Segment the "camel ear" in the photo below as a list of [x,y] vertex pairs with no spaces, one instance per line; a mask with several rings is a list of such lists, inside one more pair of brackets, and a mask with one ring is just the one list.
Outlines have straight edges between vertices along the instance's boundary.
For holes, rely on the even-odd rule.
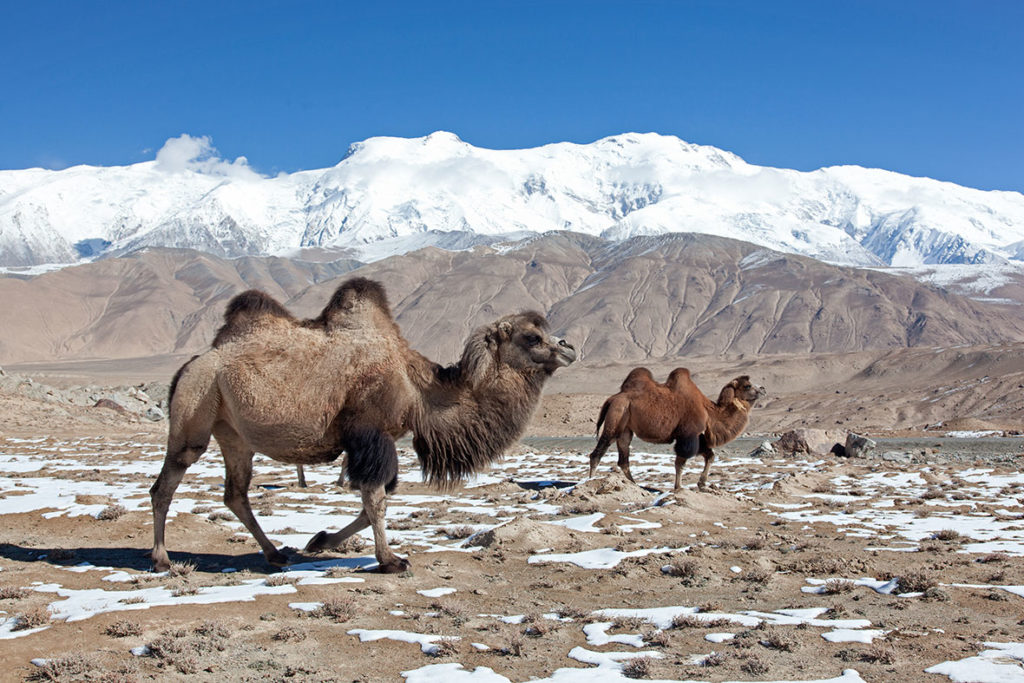
[[498,323],[497,330],[502,342],[511,339],[514,328],[511,322],[507,321],[502,321]]

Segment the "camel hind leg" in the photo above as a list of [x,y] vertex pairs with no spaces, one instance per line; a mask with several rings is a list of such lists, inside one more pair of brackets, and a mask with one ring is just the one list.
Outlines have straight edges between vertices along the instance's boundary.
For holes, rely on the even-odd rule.
[[221,448],[225,466],[225,485],[224,502],[249,531],[260,546],[268,563],[274,566],[284,566],[288,564],[287,556],[278,550],[265,534],[252,511],[248,495],[248,489],[251,482],[253,451],[246,447],[242,440],[235,431],[223,423],[218,423],[214,434]]
[[151,556],[154,571],[161,572],[170,569],[170,561],[165,546],[165,529],[167,515],[172,498],[188,467],[199,459],[208,447],[209,433],[202,442],[189,446],[172,435],[161,471],[150,491],[154,522],[154,544]]
[[208,447],[219,402],[219,395],[205,357],[195,357],[180,368],[172,382],[175,390],[171,397],[170,420],[167,451],[161,471],[150,490],[153,519],[154,545],[151,554],[154,571],[167,571],[170,567],[170,561],[165,545],[166,518],[172,498],[188,467],[197,461]]
[[589,456],[589,462],[590,466],[588,478],[594,478],[599,462],[613,441],[617,441],[625,427],[628,404],[620,400],[616,397],[612,397],[603,405],[598,419],[598,428],[600,432],[596,446]]
[[588,478],[594,478],[598,465],[601,459],[610,446],[613,439],[609,434],[610,430],[606,428],[599,438],[596,446],[589,456],[589,471]]

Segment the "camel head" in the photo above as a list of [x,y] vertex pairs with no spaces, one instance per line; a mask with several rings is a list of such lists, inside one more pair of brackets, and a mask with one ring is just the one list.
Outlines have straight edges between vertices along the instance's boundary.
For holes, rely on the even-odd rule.
[[729,382],[723,389],[719,398],[719,405],[724,405],[735,400],[743,401],[748,405],[752,405],[760,398],[766,395],[766,391],[764,387],[752,384],[749,376],[744,375],[736,378]]
[[506,316],[490,324],[478,328],[471,336],[460,364],[465,372],[474,378],[474,385],[484,378],[493,370],[500,370],[499,366],[504,366],[524,375],[548,376],[559,368],[568,366],[577,359],[576,349],[564,340],[547,334],[548,323],[542,314],[530,311]]

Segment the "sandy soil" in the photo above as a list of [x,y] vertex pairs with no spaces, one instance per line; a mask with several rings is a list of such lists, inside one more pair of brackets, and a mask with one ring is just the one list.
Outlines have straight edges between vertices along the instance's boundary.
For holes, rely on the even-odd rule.
[[[1024,642],[1024,475],[1019,474],[1023,441],[886,443],[915,457],[909,465],[868,458],[755,459],[744,457],[759,440],[745,438],[725,447],[711,474],[712,492],[693,491],[697,466],[686,472],[687,490],[671,494],[671,458],[637,443],[632,470],[644,489],[621,478],[607,455],[598,478],[568,488],[585,477],[587,440],[528,439],[476,485],[443,496],[421,484],[413,454],[402,450],[402,482],[388,509],[389,536],[413,571],[393,577],[359,570],[373,565],[372,545],[307,558],[294,551],[291,571],[277,572],[265,565],[253,541],[223,507],[219,458],[211,452],[192,468],[179,492],[167,542],[182,576],[154,575],[147,570],[151,530],[147,491],[161,460],[164,425],[90,409],[8,399],[0,402],[5,434],[0,439],[0,613],[0,680],[285,680],[392,681],[453,679],[456,663],[482,680],[624,680],[624,674],[663,680],[829,680],[852,668],[864,681],[948,680],[924,669],[978,655],[985,642]],[[298,547],[319,528],[337,529],[357,513],[357,496],[335,484],[337,467],[317,467],[308,490],[297,489],[292,469],[261,458],[251,494],[265,529],[279,543]],[[830,642],[825,636],[852,619],[855,637],[873,642]],[[248,598],[208,605],[206,596],[229,588]],[[563,423],[583,437],[587,409]],[[714,633],[732,633],[731,641],[710,642]],[[16,630],[19,620],[47,628]]]

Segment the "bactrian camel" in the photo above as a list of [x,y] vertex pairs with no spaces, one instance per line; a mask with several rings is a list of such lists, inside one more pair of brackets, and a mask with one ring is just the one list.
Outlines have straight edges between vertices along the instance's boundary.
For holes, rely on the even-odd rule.
[[629,465],[629,448],[633,435],[652,443],[674,443],[675,459],[675,490],[680,490],[682,473],[687,460],[699,452],[704,458],[704,467],[698,481],[698,489],[705,490],[709,468],[714,458],[713,448],[726,444],[740,435],[747,425],[752,404],[765,393],[764,388],[752,385],[749,376],[741,376],[729,382],[721,391],[717,402],[713,402],[702,393],[692,380],[687,368],[677,368],[671,372],[666,383],[657,383],[647,368],[640,367],[632,370],[623,382],[618,393],[608,398],[601,407],[597,423],[598,442],[590,457],[590,477],[594,476],[600,459],[614,440],[618,450],[618,466],[630,481],[634,481]]
[[221,447],[226,469],[224,501],[255,538],[269,563],[280,567],[289,561],[267,538],[253,515],[247,495],[256,451],[287,464],[327,463],[345,453],[345,475],[362,496],[363,509],[354,520],[338,532],[319,531],[306,546],[307,553],[334,548],[357,532],[372,526],[380,572],[401,572],[409,563],[389,550],[385,533],[385,496],[396,488],[398,469],[395,440],[409,431],[427,482],[447,488],[493,462],[520,436],[537,404],[544,382],[556,369],[573,363],[577,354],[571,345],[548,334],[546,318],[534,311],[510,315],[472,331],[458,363],[443,368],[412,349],[393,320],[383,286],[376,282],[358,277],[341,284],[319,317],[300,321],[267,294],[253,290],[238,295],[227,306],[225,322],[208,351],[191,359],[176,373],[171,386],[168,447],[163,467],[151,491],[154,520],[153,566],[158,571],[169,569],[169,558],[165,546],[165,522],[171,499],[187,468],[203,454],[212,435]]

